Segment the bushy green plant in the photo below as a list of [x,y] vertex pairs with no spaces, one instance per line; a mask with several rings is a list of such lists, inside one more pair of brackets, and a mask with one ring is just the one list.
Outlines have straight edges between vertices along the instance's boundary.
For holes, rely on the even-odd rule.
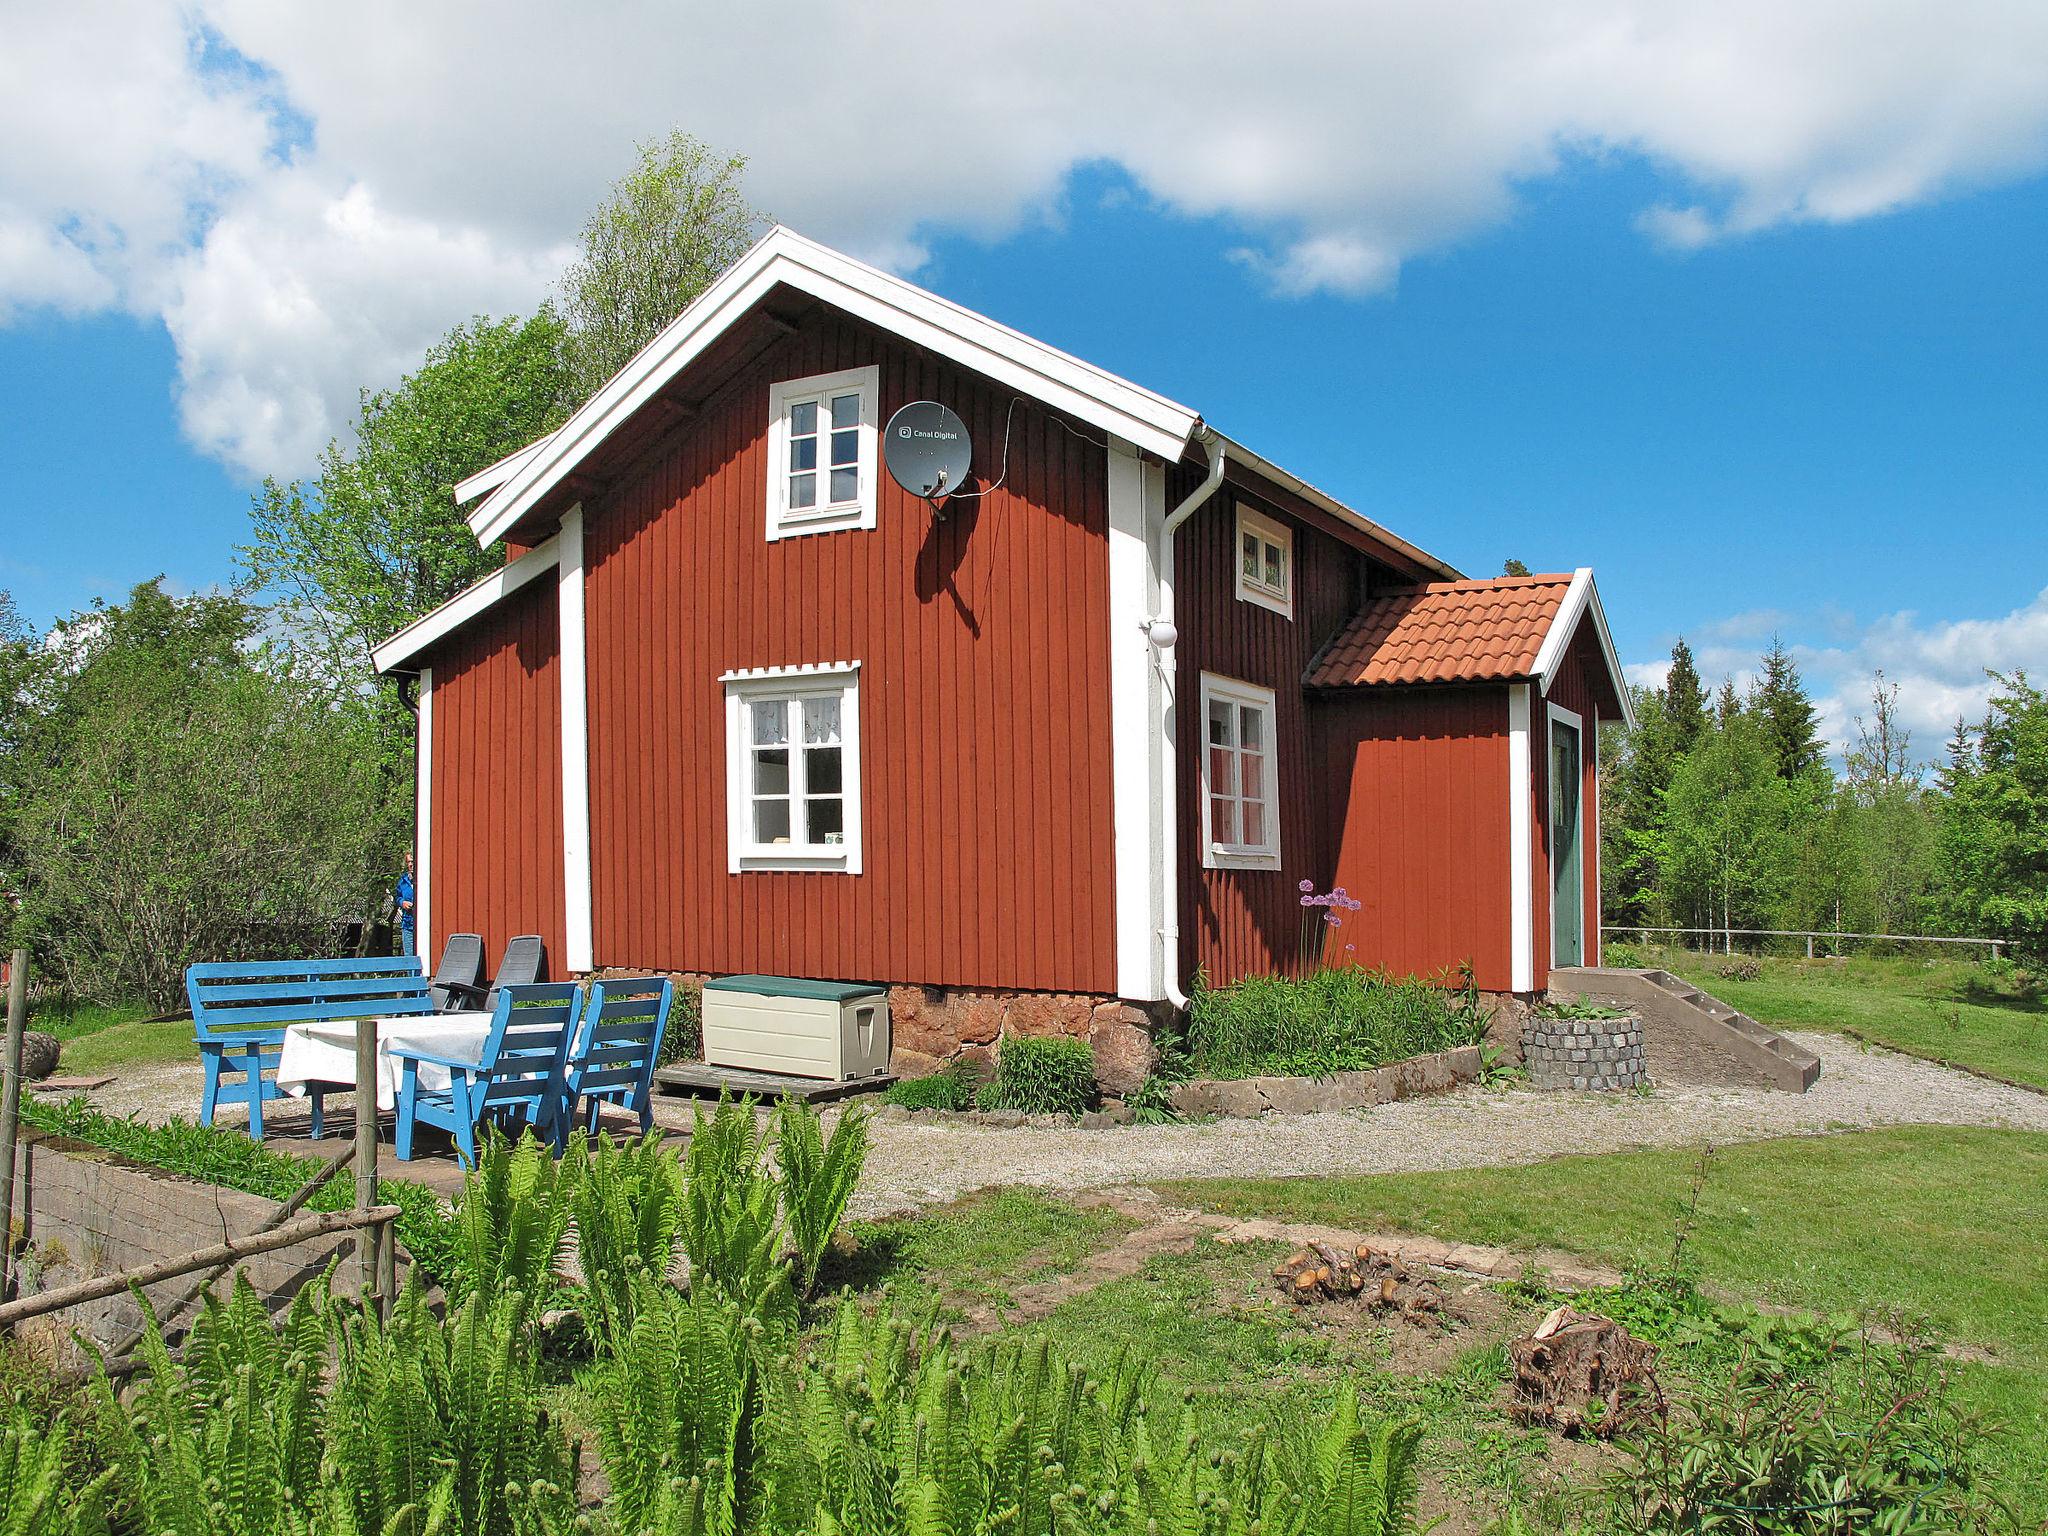
[[42,1420],[24,1404],[11,1404],[0,1424],[0,1536],[105,1536],[107,1529],[102,1497],[112,1472],[102,1472],[79,1488],[70,1472],[72,1430],[69,1418],[60,1414],[53,1420]]
[[1218,1079],[1265,1075],[1322,1075],[1341,1070],[1362,1070],[1483,1040],[1488,1018],[1469,985],[1450,985],[1448,979],[1397,978],[1356,967],[1325,967],[1302,977],[1254,976],[1222,988],[1210,987],[1199,975],[1189,1002],[1188,1051],[1195,1072]]
[[592,1141],[573,1135],[563,1161],[580,1163],[571,1200],[585,1290],[584,1322],[603,1351],[612,1347],[633,1327],[640,1280],[664,1283],[674,1265],[683,1223],[684,1182],[679,1154],[657,1131],[617,1142],[606,1132]]
[[1099,1097],[1092,1050],[1085,1041],[1065,1036],[1031,1036],[1005,1035],[998,1047],[994,1076],[976,1097],[982,1109],[1021,1111],[1027,1113],[1078,1114],[1093,1107]]
[[781,1259],[780,1187],[765,1158],[765,1139],[756,1120],[754,1101],[723,1096],[709,1116],[698,1108],[685,1161],[682,1242],[690,1264],[692,1288],[708,1283],[718,1288],[745,1313],[781,1330],[794,1326],[797,1299],[789,1269]]
[[696,1061],[702,1057],[702,985],[698,981],[678,980],[675,985],[672,1006],[664,1031],[656,1067],[665,1066],[677,1061]]
[[466,1179],[455,1209],[457,1265],[443,1280],[458,1297],[477,1292],[492,1296],[514,1292],[535,1306],[555,1288],[554,1274],[566,1245],[574,1191],[583,1161],[581,1155],[556,1160],[550,1148],[528,1133],[514,1143],[492,1129],[480,1150],[476,1169]]
[[798,1292],[808,1298],[815,1290],[819,1271],[854,1191],[869,1148],[869,1110],[854,1104],[844,1109],[827,1139],[818,1110],[793,1096],[784,1096],[773,1113],[773,1138],[788,1244],[795,1257]]
[[1628,1010],[1586,1000],[1569,1001],[1548,1001],[1538,1005],[1532,1012],[1539,1018],[1569,1021],[1594,1021],[1626,1018],[1631,1016]]
[[1173,1101],[1172,1092],[1173,1085],[1158,1074],[1147,1075],[1124,1099],[1125,1106],[1133,1112],[1137,1124],[1162,1124],[1177,1121],[1181,1116]]
[[964,1061],[955,1061],[924,1077],[906,1079],[891,1085],[883,1094],[884,1102],[905,1108],[962,1112],[972,1107],[979,1080],[972,1066]]
[[1971,1445],[1980,1428],[1955,1402],[1938,1354],[1915,1346],[1897,1346],[1866,1333],[1795,1369],[1765,1353],[1747,1354],[1723,1381],[1661,1406],[1641,1435],[1626,1445],[1634,1464],[1615,1480],[1615,1494],[1632,1530],[1645,1533],[1729,1532],[1747,1536],[1918,1536],[1978,1528],[1983,1510],[1972,1492]]

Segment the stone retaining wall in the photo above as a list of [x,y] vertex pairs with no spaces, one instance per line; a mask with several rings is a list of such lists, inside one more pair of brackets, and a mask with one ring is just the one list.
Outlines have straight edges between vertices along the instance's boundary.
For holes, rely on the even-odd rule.
[[1551,1090],[1611,1091],[1637,1088],[1647,1082],[1641,1019],[1632,1014],[1617,1018],[1575,1019],[1531,1013],[1523,1024],[1523,1056],[1533,1087]]
[[[22,1293],[42,1291],[176,1257],[254,1232],[278,1212],[279,1202],[163,1172],[89,1146],[32,1132],[24,1134],[18,1151],[15,1202]],[[249,1258],[241,1267],[268,1302],[281,1307],[337,1255],[345,1256],[342,1274],[352,1277],[356,1235],[344,1231]],[[42,1330],[52,1348],[63,1353],[76,1329],[105,1346],[141,1320],[132,1296],[124,1294],[30,1321],[23,1332]],[[146,1294],[159,1312],[168,1308],[195,1283],[197,1275],[184,1275],[148,1288]]]
[[1336,1072],[1322,1077],[1265,1076],[1228,1080],[1197,1080],[1177,1085],[1171,1094],[1175,1109],[1184,1116],[1197,1117],[1253,1118],[1265,1113],[1306,1114],[1362,1108],[1445,1091],[1479,1078],[1482,1062],[1478,1046],[1466,1046],[1369,1070]]

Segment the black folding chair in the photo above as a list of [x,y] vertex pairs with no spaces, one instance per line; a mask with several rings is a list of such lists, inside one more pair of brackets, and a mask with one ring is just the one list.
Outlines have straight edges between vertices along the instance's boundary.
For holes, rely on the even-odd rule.
[[499,965],[487,990],[476,985],[451,984],[451,994],[457,999],[453,1007],[469,1010],[494,1008],[500,988],[535,984],[543,979],[545,970],[544,941],[539,935],[523,935],[508,940]]
[[482,997],[483,942],[480,935],[458,933],[448,937],[430,987],[430,995],[437,1011],[445,1011],[473,1005],[460,1000],[456,989],[461,988],[461,996]]

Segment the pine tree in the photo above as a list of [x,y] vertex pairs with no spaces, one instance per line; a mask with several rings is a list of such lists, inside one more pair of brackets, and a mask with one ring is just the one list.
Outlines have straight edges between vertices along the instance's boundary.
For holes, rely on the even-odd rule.
[[1693,749],[1707,723],[1707,697],[1691,651],[1681,636],[1673,646],[1670,665],[1662,691],[1664,711],[1668,721],[1673,752],[1683,755]]
[[1504,562],[1502,576],[1507,577],[1526,577],[1532,574],[1528,566],[1518,559],[1510,558]]
[[1717,728],[1724,731],[1744,712],[1742,702],[1731,677],[1725,677],[1715,699],[1714,723]]
[[1822,768],[1825,753],[1816,731],[1816,714],[1793,658],[1779,637],[1775,636],[1761,659],[1761,675],[1752,688],[1749,703],[1762,726],[1764,737],[1773,754],[1779,776],[1790,782],[1806,778]]

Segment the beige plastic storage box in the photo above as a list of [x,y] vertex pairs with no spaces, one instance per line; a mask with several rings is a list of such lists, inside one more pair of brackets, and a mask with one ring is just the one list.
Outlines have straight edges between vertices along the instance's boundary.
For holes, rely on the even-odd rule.
[[707,1064],[783,1075],[841,1081],[888,1074],[890,1057],[890,1027],[886,988],[872,984],[828,982],[758,975],[742,975],[711,980],[704,985],[702,1020],[704,1059]]

